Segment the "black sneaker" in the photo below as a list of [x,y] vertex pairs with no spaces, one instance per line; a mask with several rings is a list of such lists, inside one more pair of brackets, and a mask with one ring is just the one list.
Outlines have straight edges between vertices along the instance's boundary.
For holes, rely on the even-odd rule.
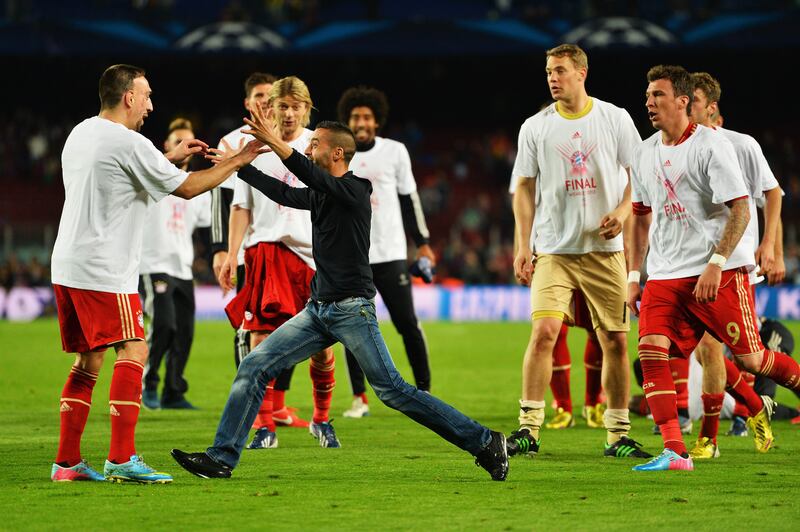
[[179,465],[189,472],[201,478],[231,478],[232,468],[216,461],[209,456],[205,452],[191,453],[187,453],[177,449],[171,449],[171,455]]
[[492,430],[490,443],[480,451],[476,456],[475,463],[490,473],[492,480],[501,481],[505,480],[509,469],[508,454],[506,447],[504,434]]
[[528,428],[520,428],[520,429],[512,433],[511,434],[506,441],[507,451],[509,456],[514,456],[520,454],[526,454],[530,456],[533,456],[537,454],[541,444],[532,437]]
[[624,436],[613,445],[605,444],[604,456],[609,457],[617,457],[622,458],[626,457],[643,458],[651,458],[654,456],[641,449],[642,445],[629,437]]

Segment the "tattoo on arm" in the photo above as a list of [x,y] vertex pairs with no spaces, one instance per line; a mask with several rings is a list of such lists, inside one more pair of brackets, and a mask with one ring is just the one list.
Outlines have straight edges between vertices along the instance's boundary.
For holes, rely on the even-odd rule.
[[733,201],[730,207],[731,213],[715,252],[725,257],[729,257],[740,240],[750,220],[750,215],[748,201],[747,197]]

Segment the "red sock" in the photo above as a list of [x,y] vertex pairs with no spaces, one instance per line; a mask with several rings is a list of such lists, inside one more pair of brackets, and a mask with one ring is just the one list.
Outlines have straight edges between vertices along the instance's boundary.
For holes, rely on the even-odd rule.
[[353,397],[357,397],[361,398],[361,399],[364,404],[368,404],[366,393],[362,393]]
[[70,467],[80,462],[82,458],[80,447],[81,439],[90,410],[92,393],[98,375],[73,366],[61,394],[60,405],[60,416],[61,420],[60,429],[59,445],[55,463],[65,463]]
[[116,464],[128,462],[135,453],[135,430],[139,414],[142,391],[142,378],[144,367],[136,361],[126,359],[115,362],[111,383],[109,398],[111,421],[111,435],[110,448],[108,460]]
[[253,428],[257,429],[266,427],[270,432],[276,432],[276,426],[273,417],[274,387],[275,379],[273,379],[268,382],[263,399],[256,418],[253,425]]
[[670,368],[676,392],[676,403],[679,410],[684,409],[688,409],[689,397],[688,388],[689,362],[687,358],[684,358],[682,354],[675,354],[671,352],[671,357],[669,361]]
[[786,354],[766,349],[765,349],[761,367],[759,373],[770,378],[780,385],[793,391],[800,391],[800,366],[796,361]]
[[712,394],[703,393],[702,396],[704,415],[699,436],[710,438],[716,445],[719,425],[720,414],[724,399],[724,393]]
[[310,362],[310,374],[313,387],[314,405],[313,422],[318,423],[327,422],[333,390],[335,386],[335,362],[332,356],[327,363],[318,362],[312,358]]
[[572,413],[572,405],[570,391],[570,378],[571,356],[568,348],[567,337],[568,327],[562,324],[562,326],[556,341],[553,352],[553,369],[550,383],[550,387],[556,402],[557,408],[562,408],[568,412]]
[[285,396],[286,390],[281,390],[273,389],[273,413],[285,409]]
[[665,448],[669,448],[680,455],[686,454],[686,448],[681,435],[677,412],[675,389],[670,369],[668,349],[653,345],[641,344],[639,348],[639,356],[642,366],[644,380],[643,387],[647,401],[655,422],[659,427]]
[[747,405],[737,400],[733,410],[732,415],[744,418],[750,417],[750,411]]
[[602,384],[602,370],[603,354],[598,340],[596,334],[590,333],[587,340],[584,355],[584,362],[586,374],[585,397],[584,404],[587,406],[595,406],[601,402]]
[[763,402],[759,395],[755,393],[752,387],[743,376],[743,372],[730,360],[725,357],[726,381],[726,391],[731,394],[737,402],[746,405],[747,409],[747,413],[741,417],[754,416],[760,412],[763,407]]

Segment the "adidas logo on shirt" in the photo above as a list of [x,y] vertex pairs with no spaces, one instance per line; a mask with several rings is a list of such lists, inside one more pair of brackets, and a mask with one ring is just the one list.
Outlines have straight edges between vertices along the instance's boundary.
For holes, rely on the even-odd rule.
[[573,135],[572,138],[573,139],[581,138],[581,133],[576,131]]
[[664,163],[664,167],[671,167],[671,162],[668,160]]

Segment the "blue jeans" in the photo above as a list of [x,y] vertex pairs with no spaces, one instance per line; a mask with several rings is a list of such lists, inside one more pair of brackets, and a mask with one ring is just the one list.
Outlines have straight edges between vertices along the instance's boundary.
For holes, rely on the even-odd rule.
[[327,303],[310,300],[304,310],[281,326],[244,358],[240,365],[218,427],[213,446],[208,448],[207,454],[220,463],[233,467],[237,465],[262,401],[267,383],[284,369],[295,365],[336,342],[340,342],[354,354],[368,381],[381,401],[434,431],[448,441],[474,455],[490,443],[491,435],[488,429],[437,398],[412,386],[403,380],[393,363],[378,326],[373,302],[364,298],[352,297],[340,301]]

